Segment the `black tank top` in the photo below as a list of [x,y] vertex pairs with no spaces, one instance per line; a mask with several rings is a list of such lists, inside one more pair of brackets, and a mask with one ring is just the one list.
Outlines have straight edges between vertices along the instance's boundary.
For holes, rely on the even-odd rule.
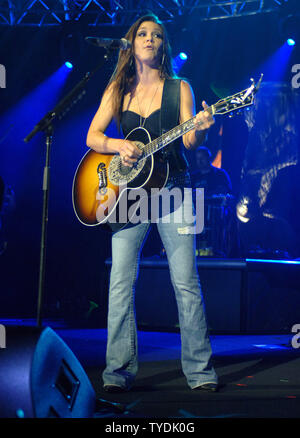
[[138,114],[132,111],[128,110],[122,112],[121,119],[121,125],[123,133],[125,137],[134,129],[140,126],[140,122],[144,124],[144,128],[148,131],[152,140],[160,136],[160,108],[150,114],[146,119],[144,123],[144,119],[145,118],[141,118]]
[[[140,126],[140,123],[144,124],[144,128],[148,131],[152,140],[153,140],[161,135],[160,130],[160,122],[161,110],[159,109],[150,114],[146,119],[144,123],[144,119],[138,114],[132,111],[128,110],[123,111],[121,115],[121,126],[124,137],[125,137],[134,129]],[[185,166],[185,170],[178,169],[175,162],[173,163],[172,157],[169,157],[170,170],[168,182],[168,186],[181,186],[190,187],[190,175],[187,169],[187,160],[182,152],[182,158]]]

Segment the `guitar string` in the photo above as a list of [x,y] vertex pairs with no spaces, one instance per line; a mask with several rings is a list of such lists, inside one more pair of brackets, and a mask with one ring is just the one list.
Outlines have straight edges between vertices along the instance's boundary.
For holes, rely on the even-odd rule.
[[[164,147],[172,141],[176,140],[178,138],[193,129],[195,126],[194,119],[195,121],[196,115],[190,119],[177,126],[166,133],[147,144],[142,148],[143,152],[147,151],[145,156],[145,154],[137,161],[142,161],[147,158],[151,155]],[[165,144],[162,143],[163,139],[171,136],[177,131],[178,131],[175,135],[173,139],[169,141]],[[211,113],[214,113],[214,104],[205,110]],[[119,160],[118,167],[121,168],[122,164],[122,160]],[[201,124],[204,122],[200,122],[200,126]],[[160,142],[162,144],[159,146]]]
[[[147,158],[154,153],[166,146],[166,145],[180,137],[194,128],[195,126],[194,119],[195,121],[196,115],[190,119],[177,126],[166,133],[147,144],[142,149],[144,153],[142,157],[137,160],[142,161]],[[243,93],[244,92],[240,92],[228,97],[223,99],[215,104],[205,109],[207,111],[211,114],[216,114],[216,106],[223,106],[230,102],[232,98]],[[168,138],[167,142],[164,143],[164,138]],[[121,167],[121,161],[118,166]],[[174,138],[170,139],[174,134]],[[144,125],[146,117],[143,124]],[[200,121],[200,126],[202,123]]]
[[[171,142],[175,140],[186,133],[195,127],[194,119],[195,121],[196,115],[194,117],[173,128],[169,131],[146,145],[143,150],[146,151],[146,156],[144,155],[140,160],[140,161],[146,158],[150,155],[159,150]],[[213,114],[213,109],[214,105],[210,106],[205,110]],[[166,144],[164,144],[163,140],[164,138],[168,139]],[[200,121],[200,126],[202,123]],[[158,145],[161,143],[161,146]]]
[[[164,134],[146,145],[145,144],[144,150],[147,154],[142,157],[138,160],[140,161],[146,158],[162,148],[168,144],[172,141],[176,140],[178,138],[195,127],[194,120],[196,117],[196,116],[170,130],[169,132]],[[223,99],[215,104],[205,109],[213,115],[217,113],[216,109],[219,105],[221,107],[228,104],[232,99],[232,98],[237,96],[243,94],[247,90],[237,93],[234,95]],[[163,144],[163,137],[171,137],[174,135],[172,139],[167,141],[167,144]],[[245,104],[240,107],[247,106],[247,98],[245,101]],[[159,143],[162,143],[160,146],[159,147]]]

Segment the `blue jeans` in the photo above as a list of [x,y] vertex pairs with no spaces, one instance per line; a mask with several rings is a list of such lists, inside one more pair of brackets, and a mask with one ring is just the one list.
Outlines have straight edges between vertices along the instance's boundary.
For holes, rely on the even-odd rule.
[[[181,338],[181,358],[182,368],[191,389],[204,383],[217,383],[217,376],[211,362],[211,347],[208,332],[203,300],[197,271],[195,253],[195,235],[185,231],[190,224],[183,218],[181,223],[174,222],[175,213],[171,213],[168,218],[160,219],[157,224],[158,230],[167,255],[169,265],[172,284],[174,288],[177,303]],[[112,241],[112,267],[110,276],[108,322],[108,333],[106,359],[106,367],[103,373],[103,384],[114,384],[130,389],[138,370],[137,337],[134,298],[134,292],[137,276],[140,251],[150,226],[150,222],[146,222],[124,229],[113,234]],[[186,210],[187,204],[185,199],[181,207]]]

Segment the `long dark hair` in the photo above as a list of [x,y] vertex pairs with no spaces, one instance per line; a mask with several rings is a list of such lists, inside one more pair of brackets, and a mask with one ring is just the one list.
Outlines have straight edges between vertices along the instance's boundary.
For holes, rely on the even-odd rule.
[[131,43],[131,47],[126,50],[120,50],[116,67],[109,82],[108,87],[114,82],[113,95],[113,107],[114,113],[118,126],[120,125],[120,121],[124,96],[131,88],[135,80],[136,72],[135,61],[133,51],[133,44],[138,30],[141,24],[146,21],[151,21],[157,24],[161,27],[163,35],[162,57],[160,63],[160,77],[166,79],[176,77],[172,64],[171,49],[165,27],[154,14],[148,14],[139,18],[136,22],[132,24],[125,37]]

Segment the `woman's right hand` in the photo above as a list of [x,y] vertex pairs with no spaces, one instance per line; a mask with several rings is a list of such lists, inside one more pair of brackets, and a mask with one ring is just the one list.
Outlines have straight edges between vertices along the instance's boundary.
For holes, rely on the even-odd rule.
[[119,152],[122,162],[124,166],[132,167],[137,160],[142,154],[142,152],[136,145],[133,141],[126,140],[122,140]]

